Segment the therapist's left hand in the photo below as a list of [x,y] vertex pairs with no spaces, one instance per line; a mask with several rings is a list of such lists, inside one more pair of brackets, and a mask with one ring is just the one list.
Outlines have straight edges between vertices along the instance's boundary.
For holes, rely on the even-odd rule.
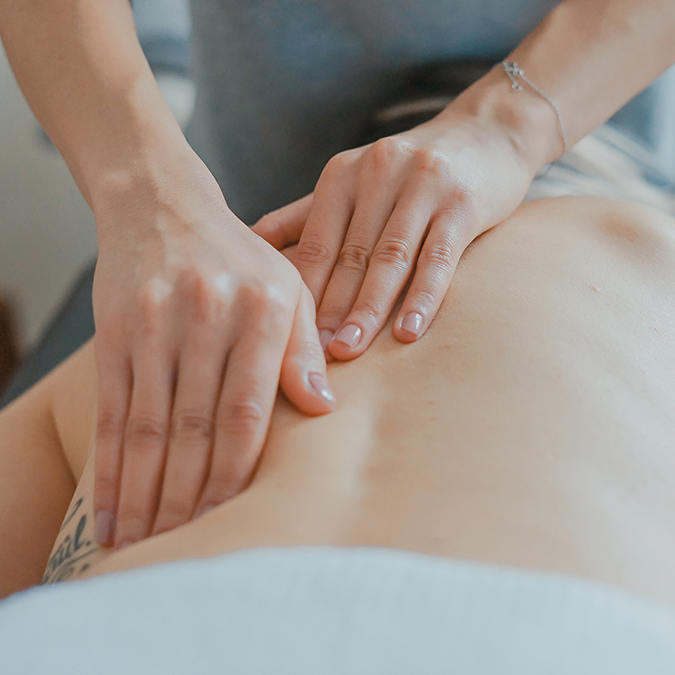
[[510,215],[521,202],[536,171],[521,157],[517,142],[496,122],[452,110],[452,105],[438,117],[405,133],[381,139],[370,145],[338,154],[328,162],[312,194],[263,217],[252,229],[278,249],[298,243],[294,262],[317,304],[317,325],[323,346],[332,356],[346,361],[363,353],[384,325],[410,276],[414,277],[394,324],[394,335],[403,342],[416,341],[430,325],[446,293],[461,255],[472,240]]

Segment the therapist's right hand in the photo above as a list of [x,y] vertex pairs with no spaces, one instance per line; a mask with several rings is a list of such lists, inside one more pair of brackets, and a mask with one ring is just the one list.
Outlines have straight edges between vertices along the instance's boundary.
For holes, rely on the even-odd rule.
[[196,155],[189,154],[175,171],[112,176],[93,201],[99,235],[99,255],[94,282],[95,350],[99,382],[94,495],[95,535],[98,544],[120,547],[177,527],[241,492],[249,482],[263,447],[278,386],[300,410],[313,416],[330,412],[336,403],[327,381],[325,359],[316,328],[314,302],[295,267],[263,239],[249,230],[228,208],[218,185]]

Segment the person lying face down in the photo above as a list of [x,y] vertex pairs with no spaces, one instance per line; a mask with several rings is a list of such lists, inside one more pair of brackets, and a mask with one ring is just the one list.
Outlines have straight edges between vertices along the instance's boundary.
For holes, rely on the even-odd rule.
[[0,596],[38,583],[81,578],[183,558],[203,558],[250,547],[314,545],[386,547],[481,562],[566,573],[604,581],[675,603],[675,571],[662,561],[675,558],[675,316],[672,291],[675,286],[675,221],[663,213],[629,203],[586,197],[537,200],[523,205],[503,225],[477,238],[464,256],[440,313],[423,341],[403,347],[384,329],[371,349],[356,362],[330,364],[330,377],[341,405],[334,414],[321,418],[305,418],[279,395],[267,443],[252,481],[243,493],[187,524],[121,550],[101,549],[94,543],[92,510],[92,440],[96,385],[91,343],[0,415],[0,533],[5,544],[0,561]]

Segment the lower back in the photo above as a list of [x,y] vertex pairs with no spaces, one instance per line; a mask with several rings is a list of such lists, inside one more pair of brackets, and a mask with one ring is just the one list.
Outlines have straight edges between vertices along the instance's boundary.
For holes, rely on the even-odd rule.
[[447,299],[427,335],[413,346],[396,342],[388,325],[367,353],[354,362],[331,364],[329,376],[341,406],[333,415],[309,419],[297,413],[285,400],[279,399],[267,444],[253,483],[244,493],[188,525],[117,552],[104,554],[86,576],[178,558],[209,556],[246,547],[306,544],[385,546],[522,567],[554,570],[601,579],[675,601],[675,577],[661,562],[675,556],[675,351],[671,348],[675,327],[672,294],[675,283],[675,229],[670,218],[632,205],[582,198],[530,202],[502,225],[477,239],[463,256]]

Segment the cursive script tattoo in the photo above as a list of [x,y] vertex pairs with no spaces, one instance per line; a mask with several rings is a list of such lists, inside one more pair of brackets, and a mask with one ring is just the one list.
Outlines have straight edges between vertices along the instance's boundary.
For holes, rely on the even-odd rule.
[[[80,573],[88,569],[89,565],[85,560],[92,554],[99,550],[99,546],[84,536],[87,523],[87,514],[83,512],[80,516],[74,531],[67,534],[49,559],[43,579],[41,584],[49,584],[67,580],[76,572]],[[61,528],[59,535],[74,521],[76,515],[82,506],[84,499],[80,498],[73,506],[72,510],[66,518]]]
[[60,534],[72,520],[84,502],[84,498],[80,498],[74,505],[70,513],[65,519],[60,529],[59,530]]

